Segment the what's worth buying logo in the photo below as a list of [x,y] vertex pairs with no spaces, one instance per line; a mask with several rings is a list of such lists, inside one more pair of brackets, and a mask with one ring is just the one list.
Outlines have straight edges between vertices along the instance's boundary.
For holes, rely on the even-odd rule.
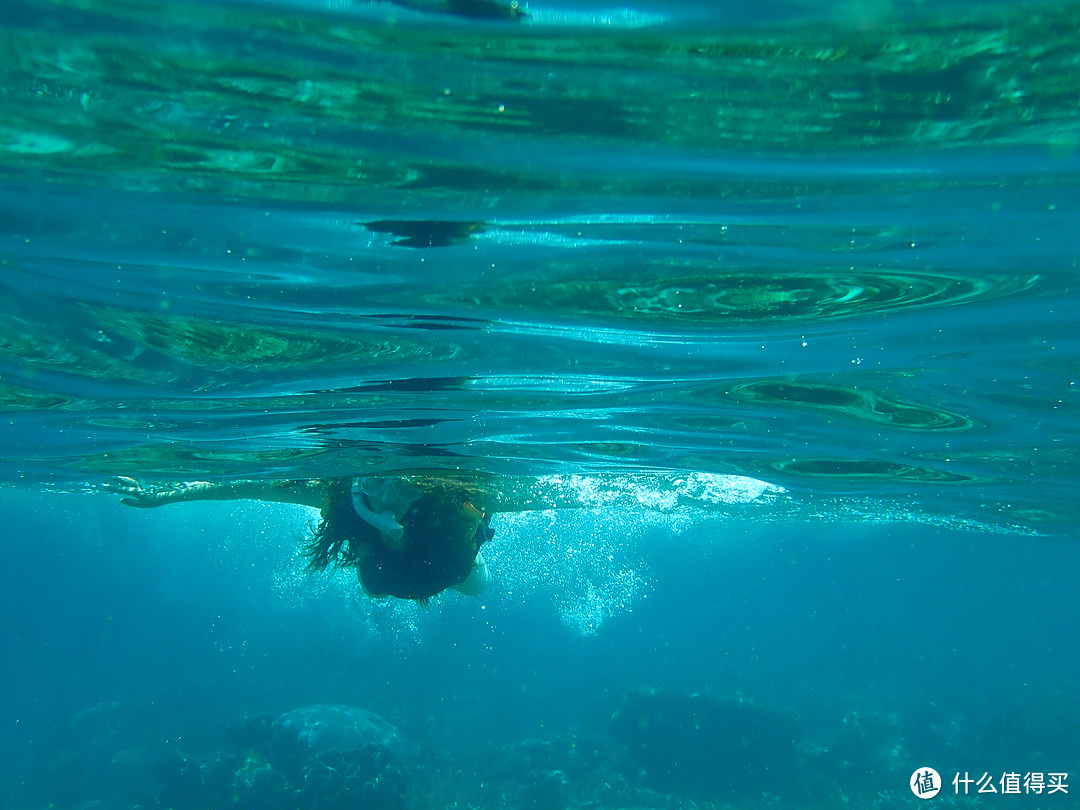
[[[1019,795],[1032,794],[1041,795],[1064,794],[1068,793],[1067,772],[1030,772],[1022,774],[1018,772],[1005,772],[996,778],[985,771],[981,777],[972,778],[967,771],[956,773],[952,780],[953,791],[954,795],[988,794],[1008,794]],[[923,766],[914,771],[909,782],[913,794],[922,799],[930,799],[937,795],[944,786],[940,775],[935,769]]]

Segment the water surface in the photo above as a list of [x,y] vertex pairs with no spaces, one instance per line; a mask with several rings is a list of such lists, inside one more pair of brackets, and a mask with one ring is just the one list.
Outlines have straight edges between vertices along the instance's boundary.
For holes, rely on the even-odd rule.
[[[1075,549],[1080,452],[1080,293],[1076,288],[1080,161],[1079,4],[896,2],[588,5],[557,0],[518,7],[458,2],[7,0],[0,9],[0,498],[5,516],[4,642],[12,679],[0,696],[2,770],[13,808],[171,806],[163,773],[184,777],[172,751],[209,768],[229,722],[320,704],[354,704],[398,723],[421,752],[415,807],[700,806],[717,795],[669,797],[640,784],[606,725],[625,697],[644,686],[705,693],[799,715],[805,793],[785,794],[782,806],[906,806],[910,771],[1067,770],[1075,764]],[[97,490],[118,474],[153,484],[189,480],[278,479],[425,472],[494,476],[521,514],[497,515],[489,559],[499,585],[483,601],[441,596],[428,608],[363,599],[350,577],[309,578],[295,552],[312,514],[279,506],[198,504],[150,513],[128,511]],[[1065,807],[1048,795],[1016,806]]]
[[919,5],[792,6],[759,20],[690,19],[688,10],[616,20],[563,10],[516,21],[476,20],[379,4],[300,5],[13,2],[5,6],[4,126],[0,135],[4,328],[0,395],[8,412],[2,476],[9,482],[77,484],[124,472],[154,479],[311,476],[434,467],[515,474],[659,470],[751,475],[799,492],[915,501],[917,510],[1034,528],[1071,520],[1076,466],[1077,298],[1074,289],[1078,117],[1073,70],[1076,6],[957,6],[930,14]]

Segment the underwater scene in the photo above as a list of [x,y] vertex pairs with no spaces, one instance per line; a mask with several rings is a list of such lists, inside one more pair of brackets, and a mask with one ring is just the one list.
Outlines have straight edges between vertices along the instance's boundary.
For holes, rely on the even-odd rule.
[[0,807],[21,810],[820,810],[827,808],[1069,808],[1080,793],[1080,284],[1080,2],[941,0],[640,0],[38,0],[2,0],[0,33]]

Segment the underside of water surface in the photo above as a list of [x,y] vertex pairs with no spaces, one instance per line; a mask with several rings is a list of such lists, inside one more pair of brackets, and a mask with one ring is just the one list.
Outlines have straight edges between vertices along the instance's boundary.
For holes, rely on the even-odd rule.
[[544,476],[583,476],[648,493],[675,493],[687,474],[740,476],[784,489],[773,509],[886,515],[896,509],[1031,530],[1055,530],[1076,520],[1078,352],[1075,277],[1080,127],[1076,4],[792,4],[768,19],[522,7],[527,16],[463,18],[460,4],[114,2],[10,0],[0,14],[0,263],[0,477],[5,483],[73,487],[127,474],[146,480],[305,478],[426,471],[505,476],[505,490],[532,492]]

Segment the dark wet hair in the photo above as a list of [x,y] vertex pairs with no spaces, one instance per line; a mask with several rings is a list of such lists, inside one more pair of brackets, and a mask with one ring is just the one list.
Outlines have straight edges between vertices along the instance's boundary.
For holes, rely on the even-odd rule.
[[464,490],[439,490],[421,495],[401,519],[404,542],[402,548],[392,548],[382,541],[378,532],[358,515],[353,507],[349,481],[333,485],[329,503],[306,551],[311,570],[355,566],[365,587],[371,592],[426,602],[432,596],[465,580],[473,569],[480,545],[491,537],[487,519],[478,522],[477,513],[466,506],[468,497]]
[[352,504],[351,483],[348,479],[332,483],[327,507],[323,509],[322,517],[304,551],[308,559],[308,566],[310,571],[322,571],[329,567],[342,567],[355,566],[374,544],[379,542],[378,531],[357,514]]

